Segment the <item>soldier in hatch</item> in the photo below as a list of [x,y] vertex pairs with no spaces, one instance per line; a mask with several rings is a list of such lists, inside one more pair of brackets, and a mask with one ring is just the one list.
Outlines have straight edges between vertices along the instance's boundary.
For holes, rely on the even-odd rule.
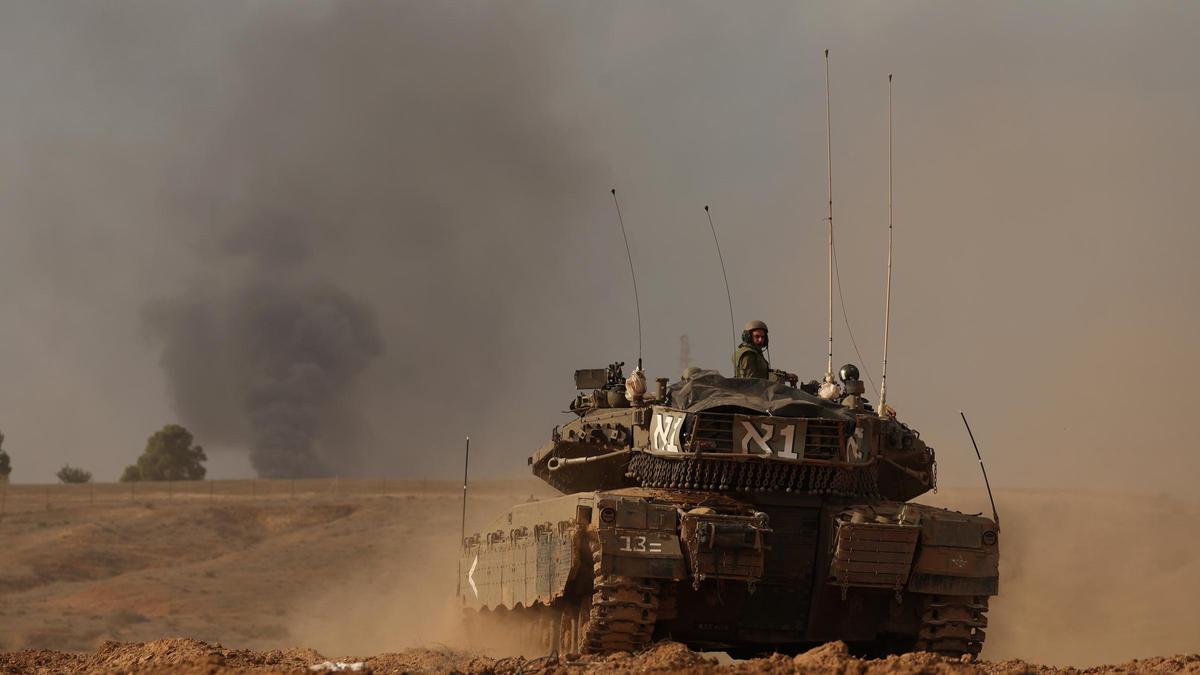
[[767,379],[776,382],[785,381],[795,385],[798,380],[797,375],[778,370],[772,370],[768,361],[762,352],[769,345],[768,329],[764,321],[754,320],[747,323],[742,333],[742,341],[733,354],[734,377]]

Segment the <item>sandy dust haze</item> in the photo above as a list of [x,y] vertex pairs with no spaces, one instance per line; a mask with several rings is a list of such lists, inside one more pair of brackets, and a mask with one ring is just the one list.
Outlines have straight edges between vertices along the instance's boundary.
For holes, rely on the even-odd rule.
[[[544,488],[525,478],[525,459],[565,418],[573,370],[638,359],[639,336],[626,254],[609,190],[618,189],[637,275],[647,377],[677,377],[685,338],[690,363],[730,371],[727,297],[702,207],[712,205],[738,324],[757,317],[771,324],[773,364],[815,379],[824,372],[826,163],[824,49],[831,49],[833,184],[842,297],[835,315],[835,363],[858,363],[876,399],[882,344],[888,205],[887,74],[895,74],[895,256],[887,400],[938,452],[940,493],[923,501],[965,510],[989,511],[958,411],[969,414],[996,490],[1003,524],[1001,594],[993,601],[985,659],[1079,667],[1200,651],[1200,506],[1195,497],[1200,451],[1190,426],[1200,374],[1195,186],[1200,178],[1200,7],[1185,3],[670,2],[334,2],[327,0],[0,2],[0,421],[16,484],[49,483],[66,462],[113,482],[164,423],[185,424],[208,453],[209,478],[458,480],[464,435],[472,435],[472,477],[499,481],[471,502],[472,527]],[[375,665],[380,673],[423,668],[510,672],[517,662],[467,662],[453,598],[459,503],[454,489],[373,497],[29,508],[0,514],[0,648],[101,652],[47,668],[120,669],[140,658],[103,641],[202,640],[153,648],[247,668],[291,668],[311,657],[439,649]],[[670,647],[631,668],[701,669],[704,657]],[[846,664],[834,647],[805,661],[745,666],[760,670]],[[309,651],[220,655],[214,643],[237,649]],[[946,666],[913,661],[897,666],[896,673]]]

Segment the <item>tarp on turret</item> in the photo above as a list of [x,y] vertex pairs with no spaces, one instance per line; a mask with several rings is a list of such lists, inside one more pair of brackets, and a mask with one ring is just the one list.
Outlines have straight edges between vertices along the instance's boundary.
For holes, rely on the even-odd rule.
[[737,407],[752,410],[770,416],[818,418],[848,421],[853,421],[853,414],[838,403],[827,401],[796,388],[781,383],[755,378],[726,378],[713,369],[698,373],[687,380],[674,383],[668,389],[672,407],[694,413],[724,407]]

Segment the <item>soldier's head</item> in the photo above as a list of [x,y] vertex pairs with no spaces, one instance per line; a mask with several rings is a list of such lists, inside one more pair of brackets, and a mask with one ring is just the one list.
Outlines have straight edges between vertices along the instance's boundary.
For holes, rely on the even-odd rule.
[[742,333],[742,339],[744,343],[763,348],[767,347],[769,343],[768,328],[766,324],[759,320],[752,320],[746,324]]

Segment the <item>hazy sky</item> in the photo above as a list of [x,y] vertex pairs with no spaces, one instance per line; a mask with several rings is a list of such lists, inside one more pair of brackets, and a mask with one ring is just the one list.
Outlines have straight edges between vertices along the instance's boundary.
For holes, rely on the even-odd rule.
[[[722,239],[738,323],[759,317],[771,324],[775,364],[814,379],[824,372],[825,48],[831,49],[835,215],[847,311],[868,372],[879,378],[887,207],[887,73],[895,73],[895,271],[889,401],[937,450],[944,484],[975,484],[978,470],[956,412],[968,411],[995,484],[1190,492],[1200,451],[1186,424],[1198,402],[1196,185],[1200,175],[1200,9],[1189,3],[742,3],[706,2],[533,3],[139,2],[0,2],[0,399],[0,422],[19,482],[46,481],[66,461],[113,480],[162,423],[184,421],[209,449],[212,477],[247,476],[269,464],[281,425],[303,417],[307,459],[347,473],[418,477],[455,475],[468,432],[477,474],[524,471],[524,460],[565,417],[573,370],[638,357],[629,273],[608,189],[618,189],[639,276],[648,376],[678,375],[680,334],[689,335],[694,363],[728,370],[732,342],[721,278],[702,206],[710,203]],[[838,312],[834,360],[858,362]]]

